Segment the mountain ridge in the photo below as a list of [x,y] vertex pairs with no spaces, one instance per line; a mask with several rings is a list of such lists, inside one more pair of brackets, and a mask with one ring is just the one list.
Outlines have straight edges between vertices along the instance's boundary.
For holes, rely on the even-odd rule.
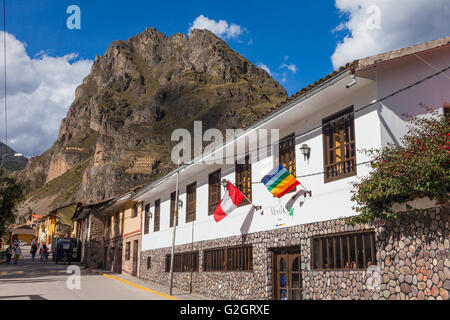
[[27,163],[28,159],[22,155],[20,156],[12,156],[18,153],[17,152],[5,144],[1,142],[0,143],[0,163],[2,163],[2,159],[4,159],[5,163],[1,165],[8,170],[8,171],[14,172],[13,171],[23,170],[25,167]]

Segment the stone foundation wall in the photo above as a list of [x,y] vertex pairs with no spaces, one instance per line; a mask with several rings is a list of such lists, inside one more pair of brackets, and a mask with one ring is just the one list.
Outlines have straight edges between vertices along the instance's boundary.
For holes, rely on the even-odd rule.
[[[183,290],[216,299],[272,299],[272,251],[277,248],[293,247],[301,252],[303,299],[441,299],[448,300],[450,289],[449,206],[431,209],[424,213],[403,214],[402,221],[387,222],[382,221],[372,224],[347,225],[344,219],[332,220],[234,237],[204,241],[176,247],[176,252],[199,250],[199,272],[187,273],[174,273],[174,286]],[[376,258],[378,274],[364,270],[311,271],[311,236],[332,234],[360,230],[375,230]],[[203,250],[210,248],[239,245],[240,244],[253,244],[253,271],[243,272],[202,272]],[[169,273],[165,272],[165,255],[171,253],[171,247],[141,252],[140,277],[168,285]],[[151,257],[151,267],[147,270],[147,257]],[[372,279],[377,279],[373,289],[369,285]]]
[[91,213],[91,217],[90,234],[89,241],[87,244],[87,262],[88,268],[98,269],[99,268],[103,268],[104,258],[104,242],[103,244],[104,236],[103,238],[104,230],[104,223],[103,219],[99,217],[95,214]]

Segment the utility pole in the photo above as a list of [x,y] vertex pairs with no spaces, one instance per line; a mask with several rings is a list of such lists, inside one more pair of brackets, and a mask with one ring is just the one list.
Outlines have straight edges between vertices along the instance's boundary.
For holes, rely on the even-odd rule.
[[[176,230],[178,218],[179,204],[179,169],[177,172],[176,186],[175,207],[173,226],[173,231],[172,248],[171,252],[170,269],[170,273],[169,294],[172,295],[173,283],[173,272],[174,256],[175,246]],[[180,160],[178,160],[178,170],[180,167]]]

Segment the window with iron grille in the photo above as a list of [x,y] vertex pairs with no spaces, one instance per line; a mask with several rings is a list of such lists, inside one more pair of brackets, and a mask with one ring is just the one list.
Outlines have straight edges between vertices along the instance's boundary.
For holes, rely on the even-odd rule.
[[[172,192],[170,198],[170,227],[173,227],[174,223],[175,209],[176,209],[175,205],[176,199],[176,192]],[[177,214],[176,224],[178,227],[178,216]]]
[[221,171],[220,169],[210,174],[208,180],[209,184],[208,203],[208,213],[209,215],[213,215],[217,207],[217,206],[221,200]]
[[355,232],[322,236],[312,238],[312,269],[317,270],[340,270],[363,269],[376,264],[375,231],[364,231],[362,232]]
[[223,248],[216,248],[212,249],[204,250],[203,255],[203,271],[249,271],[253,270],[253,264],[252,245],[246,245],[244,246],[239,246]]
[[[290,135],[285,137],[279,142],[279,163],[283,165],[285,169],[291,173],[296,178],[296,167],[295,144],[295,134]],[[295,192],[298,188],[294,188],[289,192]]]
[[127,242],[126,245],[126,260],[130,260],[131,254],[131,242]]
[[324,178],[325,183],[337,180],[343,178],[356,175],[357,170],[356,165],[355,133],[354,122],[354,115],[353,106],[328,118],[323,120],[323,137],[324,159],[324,169],[325,173]]
[[236,161],[235,171],[236,175],[235,176],[236,186],[249,200],[245,199],[241,202],[239,206],[243,206],[249,204],[252,198],[252,183],[251,174],[252,176],[251,165],[249,160],[249,156],[245,156],[245,164],[238,164]]
[[159,199],[155,201],[155,205],[154,220],[154,232],[156,232],[160,231],[160,199]]
[[186,187],[187,200],[186,209],[186,223],[190,222],[195,221],[196,217],[196,182],[193,183]]
[[149,227],[150,221],[150,204],[146,204],[145,207],[144,212],[145,210],[144,227],[144,234],[148,234],[150,226]]
[[[199,251],[192,251],[194,252],[175,253],[174,257],[173,272],[199,272]],[[167,254],[165,261],[165,272],[170,272],[171,254]]]
[[147,257],[147,270],[151,268],[151,257]]

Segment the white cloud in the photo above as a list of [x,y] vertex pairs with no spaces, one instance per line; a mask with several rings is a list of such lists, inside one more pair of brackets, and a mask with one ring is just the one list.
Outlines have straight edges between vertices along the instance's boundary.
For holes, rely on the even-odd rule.
[[[56,139],[61,121],[75,97],[75,89],[89,73],[92,64],[91,60],[75,60],[78,55],[73,53],[60,57],[49,57],[43,50],[33,58],[29,57],[25,49],[26,45],[18,40],[13,35],[6,33],[7,51],[7,77],[8,111],[8,144],[15,150],[29,156],[39,155],[53,144]],[[4,90],[0,90],[0,128],[4,128],[4,109],[3,104]],[[0,50],[0,71],[4,68],[3,50]],[[4,130],[0,130],[0,138],[4,143]],[[0,31],[1,44],[3,48],[3,33]]]
[[280,83],[286,83],[287,81],[287,74],[286,72],[282,72],[282,75],[280,81],[279,79]]
[[299,70],[298,69],[295,64],[282,64],[280,67],[280,69],[284,69],[285,68],[294,73],[295,73]]
[[333,32],[347,31],[348,35],[344,37],[343,41],[339,42],[331,58],[334,68],[338,68],[353,60],[408,46],[427,41],[438,39],[449,35],[450,25],[450,4],[448,0],[398,0],[394,1],[378,0],[336,0],[335,6],[342,14],[344,21],[335,28]]
[[262,63],[257,63],[257,67],[258,67],[264,70],[270,75],[272,75],[271,71],[268,66]]
[[233,23],[229,24],[226,20],[221,20],[217,21],[208,18],[203,15],[201,15],[196,18],[192,24],[190,24],[189,33],[194,29],[198,29],[202,30],[205,29],[209,30],[218,36],[227,39],[237,39],[240,35],[246,31],[246,29],[238,25]]

